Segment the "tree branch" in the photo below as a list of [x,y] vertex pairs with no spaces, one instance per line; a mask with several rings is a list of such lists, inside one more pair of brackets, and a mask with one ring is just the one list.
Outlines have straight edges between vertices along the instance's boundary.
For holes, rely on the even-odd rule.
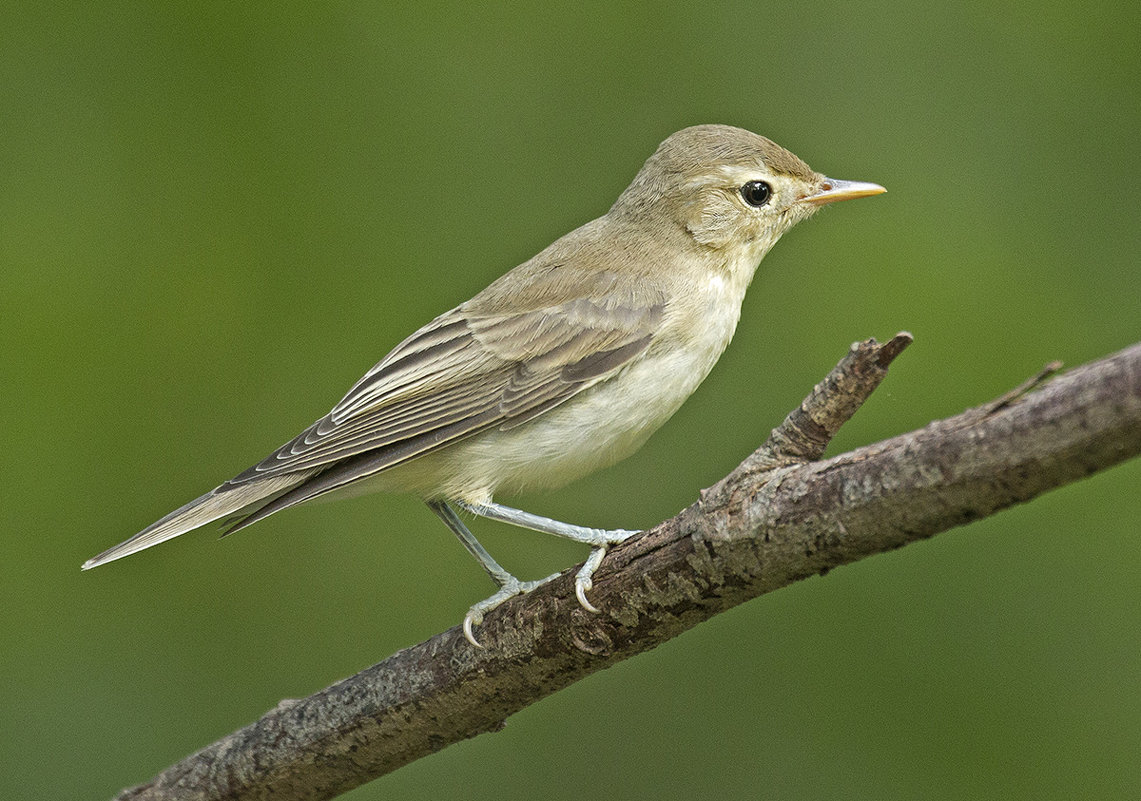
[[1141,343],[1045,382],[1056,366],[991,403],[891,439],[817,462],[829,440],[882,380],[891,361],[912,339],[903,333],[884,344],[860,342],[754,454],[686,510],[612,551],[596,575],[592,600],[603,614],[589,615],[574,601],[573,568],[552,582],[493,611],[479,630],[484,649],[474,649],[455,627],[303,700],[284,701],[258,720],[179,762],[146,784],[123,791],[121,799],[327,799],[463,739],[501,728],[507,716],[583,677],[653,647],[732,606],[795,581],[951,529],[1141,454]]

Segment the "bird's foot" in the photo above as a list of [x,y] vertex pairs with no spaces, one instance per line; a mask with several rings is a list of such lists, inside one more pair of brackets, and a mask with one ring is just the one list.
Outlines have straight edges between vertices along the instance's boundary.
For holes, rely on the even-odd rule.
[[[593,588],[593,577],[611,546],[623,542],[639,532],[621,529],[611,530],[578,528],[582,532],[589,532],[588,536],[578,541],[588,541],[594,546],[584,564],[575,575],[575,594],[581,606],[589,612],[600,613],[599,609],[589,602],[586,593]],[[474,635],[474,629],[482,623],[486,614],[513,597],[527,593],[561,574],[554,574],[543,579],[532,581],[521,581],[500,568],[501,573],[492,573],[493,578],[500,583],[500,588],[495,594],[471,607],[463,620],[463,630],[466,639],[476,647],[483,648]]]
[[530,592],[539,586],[557,577],[557,573],[542,579],[531,581],[521,581],[508,574],[497,592],[488,598],[472,606],[466,615],[463,622],[463,630],[465,638],[474,646],[478,648],[483,647],[474,636],[474,628],[482,623],[486,614],[511,598]]

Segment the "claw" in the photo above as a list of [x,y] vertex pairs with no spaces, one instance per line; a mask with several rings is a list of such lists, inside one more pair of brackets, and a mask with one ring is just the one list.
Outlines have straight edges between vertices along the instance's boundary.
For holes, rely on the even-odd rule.
[[484,648],[473,635],[473,627],[482,623],[483,615],[474,610],[470,610],[463,620],[463,630],[465,638],[476,648]]
[[578,572],[575,579],[576,595],[581,606],[586,610],[593,613],[600,613],[599,609],[592,605],[586,596],[586,592],[593,588],[593,575],[600,565],[608,550],[608,545],[601,545],[594,548]]
[[576,596],[581,606],[586,610],[592,613],[600,613],[599,609],[592,605],[586,596],[586,591],[592,588],[593,583],[590,579],[582,580],[576,579]]

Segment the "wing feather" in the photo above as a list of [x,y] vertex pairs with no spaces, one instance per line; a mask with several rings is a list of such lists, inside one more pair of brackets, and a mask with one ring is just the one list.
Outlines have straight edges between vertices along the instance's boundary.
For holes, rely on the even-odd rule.
[[[254,480],[322,467],[339,474],[312,478],[273,504],[278,509],[492,427],[512,428],[524,423],[616,371],[649,346],[665,305],[661,301],[632,305],[607,304],[576,297],[558,305],[513,313],[479,314],[463,306],[446,313],[405,340],[355,384],[331,412],[257,464],[222,485],[231,488]],[[334,469],[341,462],[346,470]]]

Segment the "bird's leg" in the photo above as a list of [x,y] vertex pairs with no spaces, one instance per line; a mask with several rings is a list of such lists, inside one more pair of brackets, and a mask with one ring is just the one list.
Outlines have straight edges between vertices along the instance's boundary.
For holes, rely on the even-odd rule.
[[473,504],[457,501],[458,506],[475,515],[566,538],[593,546],[590,555],[576,576],[576,595],[582,607],[592,612],[600,611],[587,600],[586,593],[593,587],[593,575],[601,563],[609,547],[624,541],[638,532],[620,529],[612,530],[597,529],[570,524],[492,502]]
[[477,560],[500,589],[490,597],[472,606],[464,618],[463,629],[466,639],[477,647],[482,647],[474,636],[473,628],[481,623],[485,614],[512,597],[528,592],[559,575],[554,574],[546,578],[534,581],[520,581],[502,567],[478,541],[447,503],[442,501],[428,501],[427,504],[457,536],[466,548]]

